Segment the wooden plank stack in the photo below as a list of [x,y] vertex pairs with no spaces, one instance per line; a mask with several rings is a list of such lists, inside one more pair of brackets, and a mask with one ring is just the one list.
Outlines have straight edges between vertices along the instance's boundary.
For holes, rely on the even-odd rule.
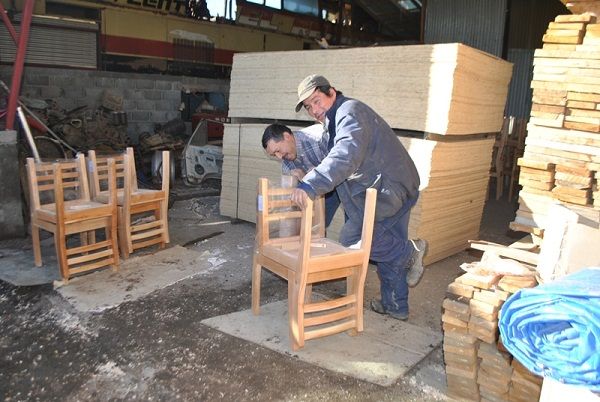
[[463,274],[447,287],[446,298],[443,302],[442,326],[444,333],[444,342],[443,347],[447,378],[448,395],[461,400],[506,401],[535,400],[539,398],[541,379],[528,372],[523,366],[519,365],[518,371],[514,367],[518,364],[506,350],[498,338],[498,314],[502,305],[511,294],[524,287],[532,287],[538,285],[534,277],[524,276],[501,275],[492,272],[479,274],[471,273]]
[[[398,137],[415,161],[421,180],[421,195],[411,214],[408,236],[426,238],[429,242],[429,250],[424,263],[430,264],[467,248],[468,240],[479,237],[479,227],[484,206],[494,139],[492,133],[499,130],[503,122],[502,115],[512,68],[509,63],[460,44],[379,47],[309,51],[248,53],[235,55],[232,72],[230,96],[230,114],[233,123],[226,125],[223,146],[224,160],[221,196],[221,214],[253,222],[256,217],[256,185],[258,177],[265,176],[277,181],[281,171],[279,163],[268,158],[261,145],[261,138],[265,127],[276,120],[296,121],[292,130],[308,126],[311,118],[306,112],[294,113],[297,85],[307,74],[320,73],[327,77],[336,88],[348,96],[354,96],[370,106],[398,131]],[[336,238],[343,223],[343,215],[339,214],[327,232],[329,237]],[[423,130],[418,136],[403,136],[399,130]]]
[[600,26],[592,14],[558,16],[550,24],[544,38],[543,48],[535,51],[532,107],[524,155],[519,162],[522,168],[520,183],[523,187],[520,193],[520,205],[512,229],[533,232],[543,230],[548,219],[546,212],[550,204],[559,202],[577,210],[595,221],[600,221],[599,203],[595,201],[596,182],[600,165]]

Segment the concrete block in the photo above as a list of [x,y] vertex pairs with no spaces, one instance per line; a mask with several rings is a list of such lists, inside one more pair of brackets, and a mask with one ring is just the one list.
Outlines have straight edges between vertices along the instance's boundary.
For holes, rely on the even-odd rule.
[[45,87],[41,87],[40,93],[42,98],[47,99],[58,98],[62,96],[62,90],[61,88],[57,86],[52,85]]
[[151,112],[143,111],[132,111],[128,117],[129,117],[129,121],[138,122],[146,122],[150,120],[153,117]]
[[152,112],[151,113],[151,120],[152,122],[161,124],[166,122],[167,120],[168,122],[167,113],[163,111],[154,111]]
[[102,88],[114,88],[116,84],[116,80],[114,78],[104,77],[96,77],[94,80],[96,86]]
[[135,88],[138,89],[154,89],[154,81],[150,80],[142,79],[135,81]]
[[143,100],[143,92],[138,90],[128,88],[124,90],[124,97],[125,99],[136,100]]
[[176,100],[181,101],[181,91],[166,91],[162,93],[162,99],[167,100]]
[[154,110],[155,106],[155,102],[154,101],[142,99],[143,100],[139,100],[135,101],[136,109],[139,111],[150,111]]
[[47,86],[50,84],[49,77],[48,75],[42,74],[25,74],[23,77],[23,84],[26,85],[40,85]]
[[17,135],[16,131],[11,130],[9,131],[0,131],[0,188],[2,188],[2,202],[0,206],[0,239],[7,239],[20,237],[24,237],[26,233],[23,215],[23,207],[21,197],[21,192],[17,144]]
[[155,84],[155,89],[160,90],[167,90],[178,89],[173,87],[175,86],[173,85],[180,85],[179,83],[167,81],[156,81]]
[[131,99],[124,99],[123,104],[123,110],[126,111],[131,111],[135,109],[136,109],[137,105],[136,101]]
[[115,87],[126,90],[124,89],[135,89],[135,80],[130,79],[126,78],[118,78],[116,79],[115,80]]
[[154,107],[156,111],[161,111],[170,112],[175,110],[175,111],[179,112],[179,107],[180,103],[178,101],[172,100],[162,100],[154,102]]
[[144,90],[143,92],[143,96],[145,99],[157,101],[155,100],[161,100],[162,98],[162,93],[165,91],[153,90]]

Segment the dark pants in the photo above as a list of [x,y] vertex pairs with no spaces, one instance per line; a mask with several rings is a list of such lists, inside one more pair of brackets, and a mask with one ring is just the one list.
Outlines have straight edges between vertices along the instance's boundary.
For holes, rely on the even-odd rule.
[[[407,267],[414,249],[408,238],[408,227],[411,209],[417,201],[415,199],[407,201],[397,214],[381,221],[375,222],[370,259],[376,263],[381,285],[380,289],[383,307],[389,312],[402,313],[408,313],[408,293],[409,289],[406,281]],[[354,222],[350,220],[344,225],[339,241],[346,246],[354,244],[361,238],[362,222]]]

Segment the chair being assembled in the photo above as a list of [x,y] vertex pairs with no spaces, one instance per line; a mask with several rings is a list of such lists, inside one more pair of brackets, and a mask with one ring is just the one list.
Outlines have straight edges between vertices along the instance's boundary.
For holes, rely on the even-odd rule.
[[[138,188],[133,148],[128,147],[126,153],[116,156],[118,162],[117,175],[122,187],[117,189],[118,225],[119,245],[123,258],[128,258],[134,250],[158,244],[159,248],[164,248],[169,241],[168,220],[169,172],[169,151],[162,151],[162,185],[160,190]],[[93,198],[99,202],[106,202],[107,156],[98,156],[94,151],[90,151],[90,171]]]
[[[32,237],[35,265],[42,266],[39,230],[43,229],[54,234],[54,238],[58,263],[62,277],[66,282],[74,274],[110,265],[117,271],[119,264],[117,238],[115,167],[114,160],[107,160],[107,203],[101,203],[90,200],[85,164],[85,157],[78,153],[76,160],[66,160],[55,162],[35,162],[33,158],[27,158],[27,169],[29,183]],[[68,248],[67,236],[79,234],[80,245]],[[104,240],[96,242],[96,232],[101,228],[104,232]]]
[[[297,350],[303,347],[306,340],[346,331],[352,336],[363,330],[363,306],[364,286],[371,247],[377,191],[371,188],[367,192],[361,242],[356,247],[348,248],[330,239],[324,237],[324,210],[322,197],[313,202],[309,198],[306,210],[292,210],[294,205],[290,198],[293,188],[269,188],[267,179],[261,178],[258,186],[257,241],[253,264],[252,281],[252,310],[255,315],[259,315],[261,271],[263,267],[287,280],[288,284],[288,299],[289,333],[292,349]],[[346,279],[346,295],[330,300],[311,300],[312,284],[336,279]],[[271,235],[271,225],[294,219],[300,221],[300,235],[277,237]],[[317,230],[314,230],[314,210],[316,211]]]

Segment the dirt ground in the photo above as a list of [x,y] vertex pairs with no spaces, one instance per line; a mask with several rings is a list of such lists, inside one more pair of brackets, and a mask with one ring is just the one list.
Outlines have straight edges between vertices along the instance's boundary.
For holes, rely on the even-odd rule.
[[[284,355],[214,330],[200,323],[203,319],[250,308],[250,270],[255,226],[248,223],[232,222],[218,214],[218,196],[209,196],[178,201],[170,211],[171,244],[179,244],[200,251],[209,250],[217,257],[227,261],[208,274],[190,278],[154,292],[142,298],[96,314],[83,314],[77,311],[50,286],[16,287],[0,281],[0,399],[6,401],[118,401],[123,400],[194,401],[215,400],[248,401],[429,401],[446,400],[441,346],[435,350],[403,378],[390,387],[384,387],[342,375],[302,362],[292,354]],[[422,281],[410,294],[411,315],[409,323],[440,331],[441,304],[447,284],[460,274],[459,264],[477,258],[464,251],[428,267]],[[506,244],[515,241],[505,234],[516,205],[503,201],[490,201],[486,206],[480,238]],[[287,296],[286,284],[276,277],[264,274],[262,302],[284,300]],[[376,272],[370,269],[365,295],[365,304],[379,293]],[[0,265],[3,253],[11,253],[10,247],[20,247],[30,253],[30,241],[26,239],[6,246],[0,243]],[[339,291],[337,284],[327,284],[315,289],[325,294]]]

